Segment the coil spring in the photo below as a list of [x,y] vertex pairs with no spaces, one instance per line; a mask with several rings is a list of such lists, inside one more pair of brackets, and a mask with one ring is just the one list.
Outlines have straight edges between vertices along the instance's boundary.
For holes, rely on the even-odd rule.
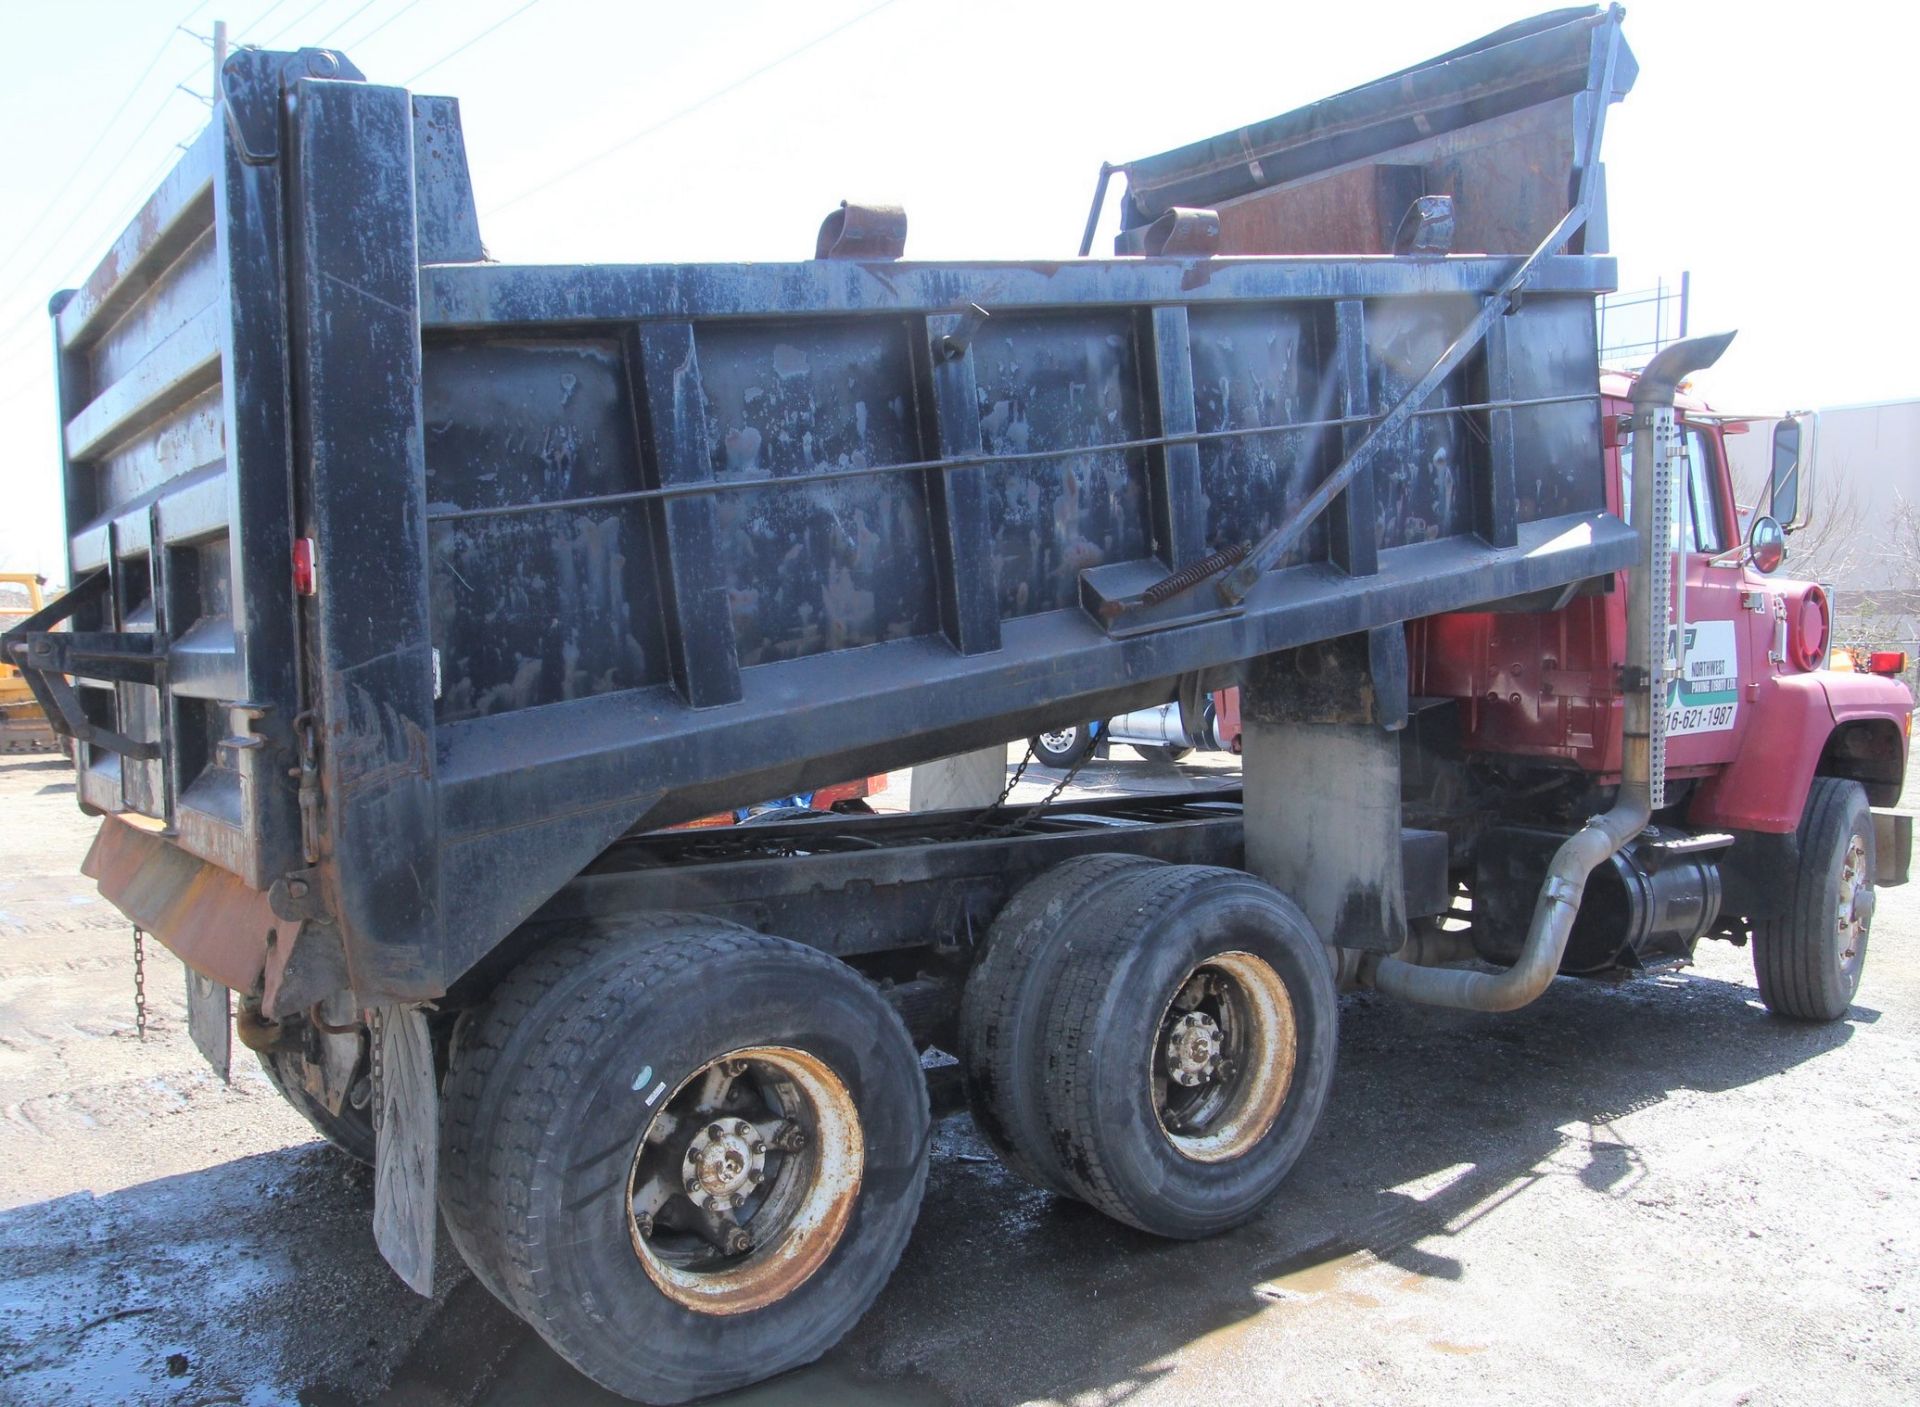
[[1248,544],[1242,543],[1221,549],[1184,567],[1142,591],[1141,603],[1144,607],[1157,605],[1216,574],[1235,566],[1247,556],[1249,549]]

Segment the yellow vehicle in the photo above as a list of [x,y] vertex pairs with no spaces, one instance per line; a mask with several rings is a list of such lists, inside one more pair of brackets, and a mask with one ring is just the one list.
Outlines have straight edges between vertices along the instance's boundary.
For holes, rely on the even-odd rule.
[[[16,667],[0,660],[0,751],[54,750],[58,745],[45,713]],[[33,573],[0,573],[0,633],[42,609],[44,580]]]

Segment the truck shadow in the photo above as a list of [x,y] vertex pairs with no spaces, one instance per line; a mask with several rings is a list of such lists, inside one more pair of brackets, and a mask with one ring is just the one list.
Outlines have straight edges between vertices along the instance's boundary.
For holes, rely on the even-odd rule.
[[[1223,1347],[1258,1315],[1359,1312],[1473,1272],[1448,1246],[1468,1226],[1510,1212],[1547,1179],[1576,1179],[1591,1196],[1643,1199],[1650,1168],[1619,1122],[1680,1093],[1712,1095],[1762,1081],[1836,1048],[1879,1013],[1857,1006],[1848,1022],[1819,1028],[1775,1021],[1757,1008],[1749,985],[1697,973],[1624,985],[1559,982],[1533,1007],[1503,1018],[1407,1007],[1364,994],[1343,1001],[1340,1067],[1324,1126],[1274,1206],[1255,1222],[1213,1242],[1182,1244],[1154,1240],[1022,1184],[1001,1168],[961,1113],[937,1123],[928,1193],[913,1240],[885,1293],[853,1333],[819,1363],[720,1400],[740,1407],[822,1402],[859,1404],[1126,1399],[1172,1372],[1172,1360]],[[0,1399],[157,1403],[255,1400],[271,1383],[309,1407],[599,1407],[619,1401],[573,1371],[461,1269],[442,1233],[443,1266],[433,1299],[413,1297],[380,1263],[367,1229],[372,1178],[320,1145],[306,1145],[151,1181],[102,1198],[80,1194],[0,1212],[0,1292],[15,1311],[0,1334]],[[1509,1236],[1532,1235],[1524,1215],[1511,1216]]]
[[72,771],[72,763],[63,756],[51,753],[29,753],[13,755],[0,755],[0,773],[10,773]]

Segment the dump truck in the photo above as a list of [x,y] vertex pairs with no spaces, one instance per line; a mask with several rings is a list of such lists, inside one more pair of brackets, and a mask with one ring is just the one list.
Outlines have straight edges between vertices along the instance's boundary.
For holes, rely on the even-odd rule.
[[[45,711],[16,667],[0,657],[0,752],[22,752],[50,750],[58,745]],[[45,580],[36,573],[0,572],[0,630],[21,623],[45,607],[43,592]]]
[[[84,866],[108,901],[185,962],[193,1039],[225,1071],[236,1036],[323,1134],[374,1165],[373,1235],[407,1284],[431,1288],[439,1219],[472,1273],[581,1371],[620,1395],[668,1403],[745,1384],[817,1358],[873,1303],[908,1241],[928,1173],[931,1052],[953,1055],[979,1131],[1019,1177],[1156,1236],[1204,1238],[1252,1219],[1283,1189],[1329,1098],[1343,985],[1485,1013],[1527,1005],[1556,979],[1680,961],[1709,936],[1752,945],[1762,999],[1785,1018],[1839,1019],[1860,981],[1877,880],[1905,870],[1871,808],[1900,790],[1913,699],[1896,683],[1811,666],[1818,602],[1765,576],[1781,545],[1775,517],[1734,541],[1719,461],[1686,458],[1677,384],[1726,350],[1724,336],[1668,348],[1617,402],[1599,394],[1594,298],[1614,286],[1600,157],[1605,114],[1636,79],[1618,8],[1556,11],[1271,122],[1127,164],[1117,253],[1026,262],[913,262],[898,208],[847,204],[827,217],[812,259],[744,265],[516,266],[485,258],[455,100],[368,81],[343,53],[239,51],[224,62],[215,115],[84,286],[53,299],[72,592],[5,636],[5,648],[78,752],[77,802],[102,821]],[[1242,785],[1222,791],[688,830],[676,823],[1089,720],[1202,699],[1239,688]],[[1247,228],[1280,253],[1225,253]]]

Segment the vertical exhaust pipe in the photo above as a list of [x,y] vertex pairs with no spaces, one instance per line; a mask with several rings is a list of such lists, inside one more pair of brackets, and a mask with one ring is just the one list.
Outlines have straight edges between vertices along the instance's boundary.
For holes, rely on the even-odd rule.
[[1551,860],[1519,959],[1503,972],[1487,973],[1426,967],[1396,958],[1381,959],[1372,978],[1375,989],[1416,1002],[1482,1012],[1512,1011],[1533,1002],[1556,976],[1590,874],[1641,832],[1664,797],[1664,729],[1656,715],[1667,682],[1665,624],[1671,548],[1668,536],[1672,500],[1668,463],[1675,441],[1673,406],[1679,383],[1687,376],[1718,361],[1734,333],[1680,341],[1660,351],[1640,376],[1632,393],[1633,477],[1630,516],[1640,538],[1640,561],[1630,576],[1628,593],[1622,777],[1614,807],[1594,817],[1560,847]]

